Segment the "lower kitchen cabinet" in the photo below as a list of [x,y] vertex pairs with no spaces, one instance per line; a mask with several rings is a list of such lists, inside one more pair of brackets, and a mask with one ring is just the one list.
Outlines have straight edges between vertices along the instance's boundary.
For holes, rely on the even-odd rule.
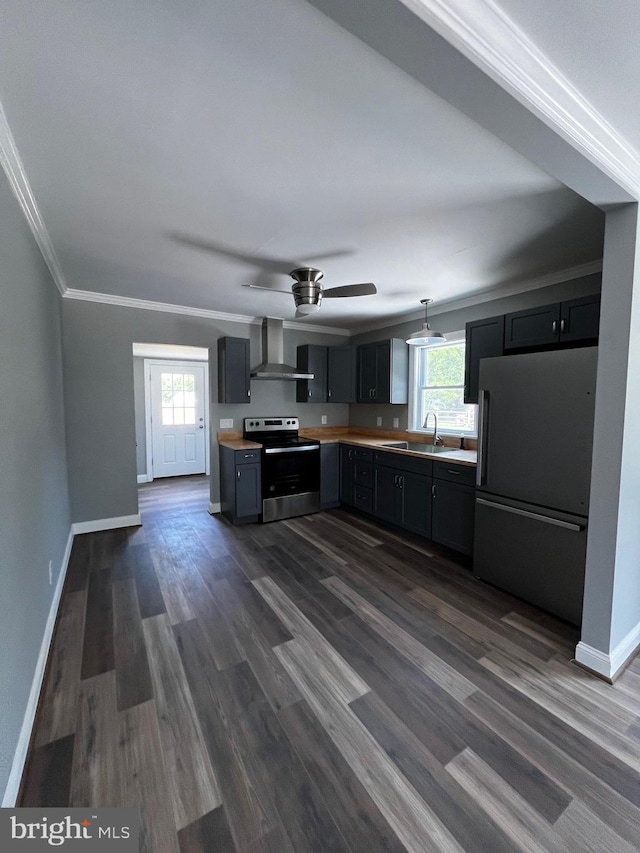
[[220,472],[221,510],[222,514],[235,524],[239,524],[257,521],[259,516],[262,512],[260,450],[236,451],[220,445]]
[[320,449],[321,455],[320,503],[322,509],[327,509],[338,506],[340,502],[340,448],[338,444],[322,444]]
[[434,479],[432,489],[431,537],[434,541],[464,554],[471,555],[473,548],[474,520],[475,508],[475,491],[473,487]]
[[340,501],[371,514],[382,521],[437,542],[466,555],[472,554],[475,502],[475,468],[381,451],[376,451],[371,457],[371,451],[341,445]]

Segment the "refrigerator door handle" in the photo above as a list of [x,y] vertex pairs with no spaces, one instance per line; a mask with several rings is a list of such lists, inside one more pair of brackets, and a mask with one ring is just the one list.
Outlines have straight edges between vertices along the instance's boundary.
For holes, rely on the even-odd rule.
[[499,510],[546,523],[576,532],[580,532],[586,528],[581,525],[565,521],[540,514],[501,504],[481,498],[477,498],[475,502]]
[[480,487],[484,485],[486,481],[486,452],[487,430],[487,423],[489,404],[489,392],[485,390],[479,390],[478,402],[479,406],[478,415],[477,465],[476,470],[476,486]]

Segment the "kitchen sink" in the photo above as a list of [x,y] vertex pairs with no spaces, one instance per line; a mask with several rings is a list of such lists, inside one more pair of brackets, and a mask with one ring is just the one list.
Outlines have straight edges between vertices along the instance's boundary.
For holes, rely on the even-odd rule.
[[382,443],[382,447],[388,447],[407,450],[427,454],[433,454],[451,451],[453,448],[446,446],[412,442],[400,441],[395,442]]

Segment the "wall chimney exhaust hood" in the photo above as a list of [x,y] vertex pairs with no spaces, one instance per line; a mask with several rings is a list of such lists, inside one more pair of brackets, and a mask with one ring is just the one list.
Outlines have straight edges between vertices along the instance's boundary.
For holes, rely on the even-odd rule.
[[315,374],[302,372],[295,367],[284,363],[283,326],[283,320],[272,318],[264,318],[262,325],[262,354],[263,362],[251,370],[251,378],[266,380],[288,380],[313,379]]

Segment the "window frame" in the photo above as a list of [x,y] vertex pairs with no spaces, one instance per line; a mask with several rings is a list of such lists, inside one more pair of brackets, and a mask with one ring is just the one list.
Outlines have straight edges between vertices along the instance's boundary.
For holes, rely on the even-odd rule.
[[[425,349],[438,349],[455,344],[466,344],[465,330],[446,333],[446,342],[439,344],[433,344],[422,347],[412,346],[409,361],[409,385],[408,432],[424,435],[432,433],[432,428],[425,430],[416,421],[419,405],[418,407],[419,392],[417,384],[419,373],[419,364],[420,352]],[[440,435],[470,438],[477,438],[477,407],[474,403],[465,405],[474,405],[475,411],[474,421],[475,427],[474,431],[454,430],[439,427],[438,431]],[[464,392],[464,375],[461,385],[449,386],[451,388],[461,388]]]

